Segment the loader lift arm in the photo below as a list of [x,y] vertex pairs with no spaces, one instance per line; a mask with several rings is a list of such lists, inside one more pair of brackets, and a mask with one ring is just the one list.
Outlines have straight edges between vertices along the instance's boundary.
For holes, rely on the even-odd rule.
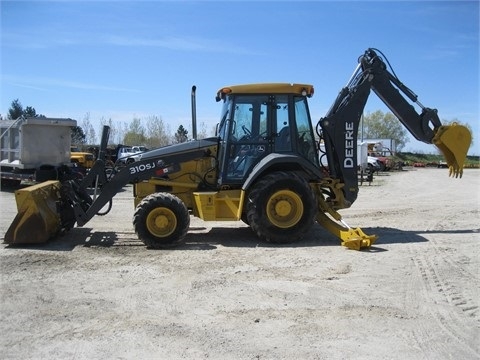
[[[339,199],[336,208],[347,208],[355,201],[358,192],[357,169],[357,137],[360,120],[371,90],[379,97],[416,139],[428,144],[434,144],[438,147],[445,157],[450,169],[450,174],[457,177],[462,175],[465,157],[471,142],[470,132],[465,127],[455,124],[443,127],[436,110],[423,106],[418,100],[417,95],[401,82],[393,71],[389,71],[385,62],[377,54],[378,50],[370,48],[359,58],[359,63],[347,84],[340,92],[335,101],[325,116],[318,122],[316,130],[321,139],[325,142],[325,153],[328,163],[330,178],[339,179],[343,186],[343,199]],[[419,114],[406,98],[418,105],[422,109]]]
[[[98,159],[87,176],[81,183],[79,187],[75,185],[75,181],[64,182],[62,186],[68,189],[65,193],[68,199],[63,199],[70,203],[74,212],[74,217],[78,226],[83,226],[96,215],[107,203],[112,201],[113,197],[127,184],[142,181],[154,177],[160,178],[174,173],[179,170],[180,164],[186,161],[203,157],[209,156],[205,149],[198,148],[196,151],[191,151],[184,153],[176,153],[165,156],[157,157],[150,157],[128,164],[100,188],[100,193],[92,199],[87,192],[88,185],[95,183],[95,191],[98,185],[98,178],[106,182],[105,171],[105,150],[107,146],[110,128],[105,125],[102,135],[102,139]],[[78,201],[79,197],[87,200],[83,201]]]

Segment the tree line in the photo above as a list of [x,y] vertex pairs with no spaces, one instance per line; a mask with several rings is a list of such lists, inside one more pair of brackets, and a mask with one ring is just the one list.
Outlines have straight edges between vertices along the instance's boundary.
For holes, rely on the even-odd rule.
[[[142,145],[148,148],[156,148],[176,143],[184,142],[189,140],[188,132],[182,124],[172,135],[169,125],[165,123],[161,117],[153,115],[143,119],[135,117],[129,122],[119,122],[104,118],[100,119],[100,129],[95,130],[88,112],[84,117],[81,124],[72,129],[72,144],[79,145],[94,145],[99,143],[103,126],[108,125],[110,129],[109,145],[123,144],[127,146]],[[359,139],[395,139],[396,147],[395,152],[400,152],[409,140],[407,130],[391,112],[384,113],[380,109],[372,113],[368,113],[363,116],[359,129]],[[14,120],[21,116],[45,118],[45,115],[38,114],[33,106],[23,107],[17,98],[12,102],[7,115],[7,119]],[[208,135],[205,123],[201,123],[197,135],[197,140],[213,135],[213,130]],[[456,119],[448,122],[441,121],[445,124],[456,122],[461,123]],[[469,124],[463,124],[467,126],[471,131]],[[0,115],[0,120],[4,119]]]
[[[150,116],[144,119],[139,118],[135,118],[130,122],[119,122],[103,118],[100,119],[100,128],[96,130],[92,123],[89,112],[87,113],[80,124],[72,128],[72,144],[81,146],[84,145],[94,145],[99,143],[103,127],[106,125],[110,127],[109,145],[115,145],[122,144],[127,146],[142,145],[148,148],[155,148],[168,145],[175,143],[185,142],[189,140],[189,136],[188,131],[181,124],[172,136],[169,125],[164,123],[163,118],[156,116]],[[18,99],[12,101],[7,114],[7,120],[15,120],[21,117],[27,117],[46,118],[46,116],[37,113],[35,108],[31,106],[24,107]],[[207,133],[205,124],[201,123],[200,128],[196,135],[198,139],[207,137]],[[0,121],[4,118],[0,116]]]
[[[82,144],[96,144],[101,135],[101,132],[104,126],[110,126],[110,131],[109,144],[123,144],[128,146],[139,145],[143,145],[149,148],[156,148],[176,143],[185,142],[189,140],[188,130],[183,125],[179,125],[176,131],[172,134],[171,130],[169,125],[165,123],[161,117],[154,115],[143,118],[134,117],[131,122],[120,122],[109,119],[101,118],[99,122],[101,126],[97,133],[90,119],[90,115],[87,113],[81,123],[81,127],[84,131],[85,137]],[[203,122],[200,126],[200,130],[197,134],[198,139],[207,137],[206,125]]]

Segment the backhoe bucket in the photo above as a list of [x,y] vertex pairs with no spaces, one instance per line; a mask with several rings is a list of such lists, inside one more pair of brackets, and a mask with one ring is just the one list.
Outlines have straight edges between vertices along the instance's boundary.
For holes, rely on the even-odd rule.
[[4,236],[4,243],[11,244],[23,244],[42,243],[48,241],[48,239],[56,235],[61,230],[61,220],[56,208],[56,203],[60,198],[60,181],[51,180],[22,189],[15,191],[18,213]]
[[472,139],[470,131],[464,126],[454,123],[452,124],[439,127],[432,141],[440,150],[444,156],[449,168],[449,176],[462,177],[464,164]]

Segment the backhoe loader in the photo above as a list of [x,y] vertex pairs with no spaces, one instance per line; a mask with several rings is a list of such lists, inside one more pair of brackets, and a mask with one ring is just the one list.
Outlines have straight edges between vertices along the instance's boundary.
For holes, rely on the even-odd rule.
[[[379,50],[370,48],[359,57],[358,64],[347,84],[343,87],[326,115],[313,127],[307,101],[314,93],[314,86],[307,84],[269,83],[227,86],[218,90],[215,99],[223,105],[215,137],[196,140],[195,87],[192,87],[192,124],[194,140],[159,148],[143,153],[139,161],[127,165],[112,177],[105,174],[105,154],[110,128],[104,127],[98,158],[88,175],[81,181],[75,179],[66,171],[57,179],[17,191],[16,196],[18,213],[4,237],[5,244],[18,244],[43,242],[76,226],[83,226],[106,207],[111,208],[112,199],[126,184],[133,183],[134,205],[133,226],[140,240],[149,248],[168,248],[179,244],[188,232],[191,215],[207,221],[244,221],[262,241],[285,243],[299,241],[316,222],[340,239],[341,244],[351,249],[370,247],[378,236],[365,234],[360,228],[351,228],[341,217],[339,210],[351,207],[359,191],[357,172],[357,135],[361,115],[372,89],[417,140],[436,146],[444,156],[453,177],[461,177],[465,160],[471,141],[471,134],[467,128],[458,124],[442,125],[435,109],[425,107],[418,101],[417,96],[399,80]],[[416,112],[413,103],[421,110]]]

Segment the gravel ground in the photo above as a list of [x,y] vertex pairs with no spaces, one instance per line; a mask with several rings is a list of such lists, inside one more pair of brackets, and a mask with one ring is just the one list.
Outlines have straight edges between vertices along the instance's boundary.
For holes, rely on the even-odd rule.
[[[173,250],[148,250],[135,236],[132,225],[133,203],[130,185],[115,197],[112,211],[106,216],[93,218],[85,227],[73,229],[64,236],[41,246],[15,247],[0,244],[1,301],[0,305],[1,359],[351,359],[480,359],[480,331],[479,290],[480,170],[466,170],[462,179],[450,179],[445,169],[411,169],[399,172],[379,174],[371,185],[362,184],[357,202],[342,213],[346,222],[381,237],[370,250],[354,251],[341,247],[338,240],[317,225],[303,241],[290,245],[276,246],[258,242],[252,231],[242,223],[192,221],[185,245]],[[13,191],[1,191],[1,237],[16,214]]]

